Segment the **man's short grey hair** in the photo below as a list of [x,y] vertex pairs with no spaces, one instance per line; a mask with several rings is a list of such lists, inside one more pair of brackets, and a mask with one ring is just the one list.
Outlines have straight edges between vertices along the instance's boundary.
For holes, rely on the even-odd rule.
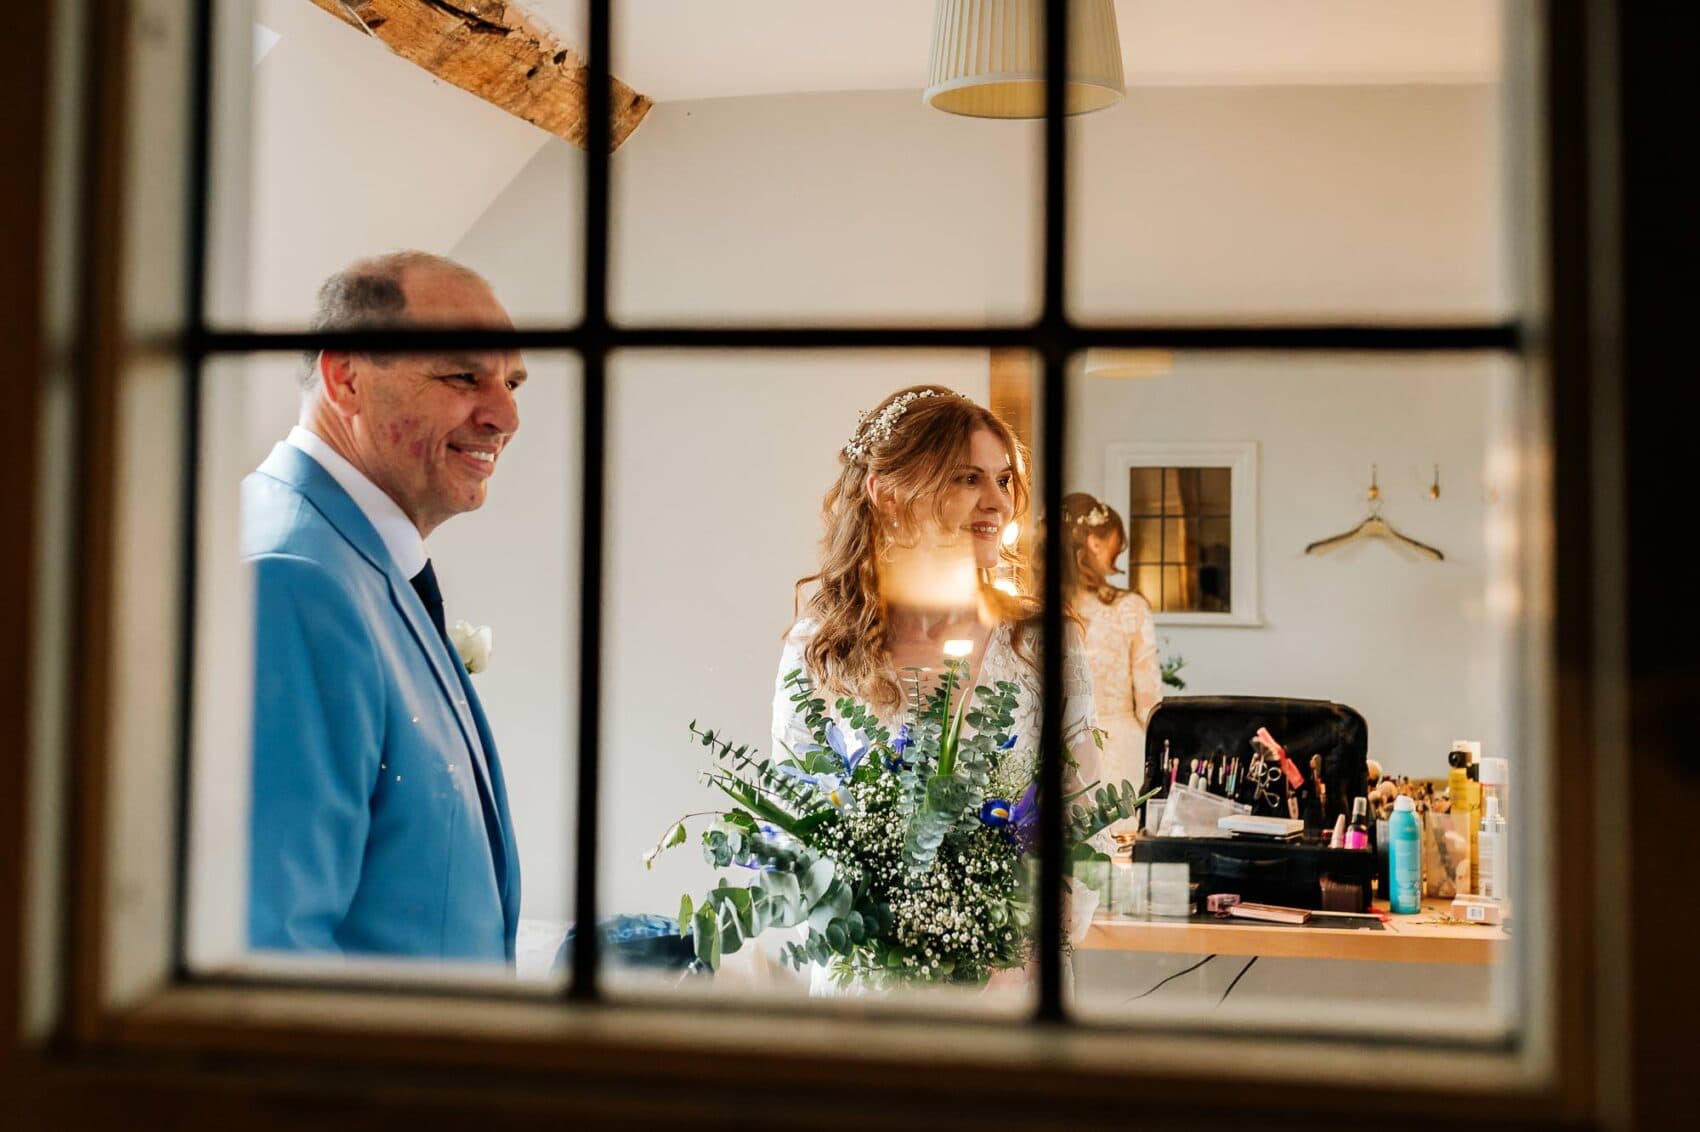
[[[418,250],[403,250],[354,262],[326,279],[318,291],[316,306],[307,328],[312,333],[395,328],[406,324],[407,299],[403,284],[403,274],[412,269],[428,268],[462,275],[489,284],[477,272],[446,257]],[[318,348],[304,351],[305,367],[300,379],[304,389],[313,390],[318,379]]]

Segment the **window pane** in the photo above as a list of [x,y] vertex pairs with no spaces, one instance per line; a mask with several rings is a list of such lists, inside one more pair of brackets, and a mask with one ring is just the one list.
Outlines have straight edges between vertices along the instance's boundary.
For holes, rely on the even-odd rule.
[[610,298],[615,317],[628,322],[983,322],[1029,318],[1039,312],[1042,131],[1037,120],[984,121],[942,112],[924,104],[933,4],[843,5],[826,24],[811,5],[766,5],[759,34],[716,4],[620,4],[616,11],[614,72],[657,103],[615,158]]
[[1509,157],[1502,78],[1502,7],[1499,3],[1437,4],[1422,0],[1318,5],[1305,33],[1280,5],[1208,5],[1176,0],[1116,4],[1127,92],[1119,106],[1071,119],[1070,312],[1086,321],[1297,319],[1301,320],[1502,318],[1514,308],[1505,231]]
[[[604,914],[676,917],[689,898],[694,940],[719,930],[718,972],[679,980],[677,972],[628,968],[613,979],[619,993],[833,999],[845,977],[858,1005],[923,1004],[944,1009],[1016,1011],[1030,1007],[1031,988],[1019,957],[1030,890],[1009,888],[1032,861],[999,832],[1025,794],[1039,737],[1034,651],[1015,647],[1015,606],[997,589],[989,625],[974,614],[975,564],[991,567],[995,585],[1027,586],[1031,576],[1004,563],[1029,549],[1034,515],[969,468],[949,476],[946,494],[911,494],[938,451],[905,447],[908,427],[968,428],[979,418],[955,396],[920,397],[889,417],[889,439],[856,423],[893,392],[924,383],[995,401],[987,353],[720,353],[627,351],[616,356],[612,378],[601,893]],[[986,692],[971,701],[964,734],[982,746],[993,735],[1012,735],[1013,750],[964,753],[989,764],[990,781],[943,805],[948,829],[931,865],[924,843],[904,854],[908,830],[923,828],[912,791],[926,785],[896,759],[937,772],[931,738],[900,754],[891,747],[904,723],[920,736],[935,712],[915,706],[908,667],[927,690],[938,686],[950,640],[966,641],[982,687],[1007,678],[1017,697],[1006,723],[979,716]],[[824,689],[835,668],[815,669],[805,647],[822,632],[841,631],[861,600],[878,600],[893,645],[871,656],[878,664],[849,687]],[[830,876],[863,883],[805,933],[798,899],[819,908],[823,890],[791,895],[798,860],[823,861]],[[764,782],[758,769],[704,746],[690,725],[792,767],[768,783],[776,813],[723,794]],[[810,679],[837,729],[842,754],[790,700],[789,671]],[[962,535],[962,520],[1021,523],[1004,556],[998,539]],[[867,510],[868,460],[876,467],[895,512]],[[973,464],[998,473],[1009,454],[995,438]],[[842,695],[868,706],[872,717],[859,720],[836,705]],[[645,859],[683,820],[682,844]],[[850,493],[823,518],[823,496],[840,484]],[[835,588],[807,579],[796,605],[796,585],[827,566]],[[861,564],[875,568],[874,593],[860,590]],[[870,452],[847,464],[843,448],[856,439]],[[817,936],[831,951],[795,959]],[[932,525],[935,504],[951,519],[942,532]],[[845,755],[856,767],[844,801]],[[980,991],[987,966],[998,969],[990,991]],[[1019,384],[1022,366],[999,369]],[[722,882],[740,896],[711,895]],[[779,865],[774,874],[739,865]],[[1030,419],[1010,425],[1031,436]]]
[[1165,515],[1175,515],[1183,510],[1183,506],[1180,489],[1180,469],[1172,467],[1163,468],[1163,511]]
[[1187,572],[1179,566],[1166,565],[1162,567],[1162,583],[1163,605],[1166,610],[1185,610],[1191,608],[1191,588],[1187,583]]
[[1231,510],[1231,474],[1229,469],[1217,467],[1198,468],[1199,488],[1197,511],[1202,516],[1227,516]]
[[[1166,565],[1183,563],[1189,560],[1189,545],[1186,535],[1186,525],[1182,519],[1165,519],[1162,524],[1163,550],[1161,561]],[[1173,475],[1173,469],[1168,474]]]
[[[1533,547],[1512,532],[1531,517],[1525,461],[1540,458],[1524,434],[1530,376],[1508,359],[1468,355],[1261,356],[1177,352],[1167,377],[1139,381],[1084,378],[1072,387],[1068,489],[1097,495],[1111,510],[1131,509],[1131,486],[1152,473],[1132,461],[1162,459],[1178,500],[1251,501],[1253,515],[1186,512],[1155,524],[1190,557],[1166,552],[1163,566],[1136,565],[1129,580],[1157,610],[1146,637],[1106,644],[1093,673],[1102,727],[1131,740],[1143,782],[1166,792],[1147,820],[1175,805],[1184,837],[1154,829],[1128,853],[1113,853],[1110,891],[1074,961],[1073,1006],[1085,1018],[1337,1029],[1407,1035],[1415,1012],[1459,1041],[1515,1031],[1523,1022],[1512,1005],[1532,972],[1498,929],[1447,923],[1470,850],[1465,819],[1452,816],[1447,754],[1459,736],[1480,742],[1483,757],[1505,757],[1521,823],[1540,820],[1522,786],[1543,775],[1547,757],[1520,724],[1541,702],[1543,655],[1524,652],[1524,608]],[[1436,801],[1423,826],[1429,894],[1418,913],[1336,927],[1250,927],[1216,919],[1202,904],[1211,893],[1309,911],[1354,907],[1366,879],[1376,901],[1389,897],[1378,852],[1215,839],[1218,804],[1169,793],[1170,778],[1269,815],[1296,813],[1311,841],[1325,839],[1355,797],[1375,798],[1372,820],[1401,786]],[[1304,547],[1362,522],[1371,463],[1378,465],[1381,515],[1395,530],[1446,552],[1441,563],[1398,541],[1370,537],[1307,555]],[[1118,659],[1151,651],[1186,686],[1152,689],[1147,726],[1106,713],[1139,678]],[[1242,853],[1292,870],[1302,853],[1320,854],[1331,870],[1285,888],[1215,861]],[[1261,725],[1286,747],[1304,786],[1292,791],[1278,763],[1250,764],[1250,738]],[[1248,577],[1259,581],[1264,615],[1247,622],[1239,599]],[[1430,497],[1435,462],[1449,491]],[[1370,760],[1387,779],[1371,793]],[[1390,833],[1371,828],[1375,847],[1389,844]],[[1516,880],[1518,902],[1539,898]],[[1164,864],[1180,868],[1179,881],[1156,872]],[[1223,772],[1240,758],[1231,788]]]
[[1153,608],[1159,610],[1163,609],[1162,594],[1161,566],[1142,563],[1134,569],[1131,589],[1143,596]]
[[[316,289],[327,276],[355,258],[410,248],[450,256],[490,278],[517,325],[569,325],[577,320],[582,282],[583,150],[403,58],[386,39],[392,28],[371,37],[322,7],[293,0],[219,0],[217,20],[254,24],[253,37],[226,37],[241,49],[241,58],[220,60],[215,104],[212,215],[207,298],[210,319],[217,325],[301,329],[311,313]],[[412,26],[418,37],[458,23],[450,14],[432,12]],[[499,51],[469,68],[500,84]],[[445,67],[465,63],[449,39],[440,52]],[[583,47],[577,26],[561,24],[567,48]]]
[[1205,562],[1225,562],[1231,545],[1231,521],[1226,518],[1206,518],[1198,521],[1197,530],[1198,559]]
[[1162,469],[1153,467],[1137,467],[1130,470],[1131,495],[1130,516],[1135,517],[1162,514]]
[[1129,555],[1131,561],[1142,563],[1161,563],[1163,550],[1162,533],[1163,520],[1154,518],[1143,518],[1133,520]]
[[[536,352],[519,359],[530,376],[510,401],[483,369],[476,394],[459,379],[445,396],[411,397],[414,376],[437,373],[421,355],[364,363],[358,377],[408,397],[409,410],[383,426],[368,407],[376,434],[347,435],[303,396],[299,355],[232,356],[208,367],[202,392],[188,950],[193,969],[403,980],[448,978],[555,989],[565,975],[553,966],[570,917],[577,702],[579,496],[575,491],[581,396],[576,357]],[[421,462],[413,445],[371,444],[423,414],[446,440]],[[415,554],[430,564],[442,600],[444,640],[412,578]],[[411,516],[440,519],[423,541]],[[497,452],[492,474],[466,453]]]
[[1189,515],[1196,514],[1199,506],[1200,488],[1199,468],[1188,466],[1176,469],[1177,488],[1179,509],[1182,513]]
[[1203,612],[1217,612],[1226,613],[1232,611],[1230,566],[1226,563],[1203,565],[1197,571],[1195,608]]

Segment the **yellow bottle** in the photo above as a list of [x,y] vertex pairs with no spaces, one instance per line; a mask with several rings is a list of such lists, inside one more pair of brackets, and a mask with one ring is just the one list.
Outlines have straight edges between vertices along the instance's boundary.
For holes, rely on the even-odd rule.
[[[1448,795],[1455,828],[1462,821],[1467,832],[1469,860],[1468,881],[1470,894],[1477,891],[1477,845],[1476,796],[1479,792],[1479,785],[1470,781],[1471,753],[1464,742],[1455,742],[1447,757],[1449,766],[1448,781]],[[1460,892],[1464,886],[1458,885]]]
[[1466,785],[1469,813],[1469,846],[1470,864],[1469,877],[1471,894],[1480,894],[1480,863],[1479,840],[1482,807],[1479,777],[1480,766],[1478,762],[1472,762],[1467,771],[1468,780]]

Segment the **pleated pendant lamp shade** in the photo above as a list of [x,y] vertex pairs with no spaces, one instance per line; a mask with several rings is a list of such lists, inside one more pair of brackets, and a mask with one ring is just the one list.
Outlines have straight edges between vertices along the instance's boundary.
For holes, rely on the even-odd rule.
[[[1044,0],[936,0],[929,80],[923,100],[934,108],[961,115],[991,118],[1038,118],[1044,115]],[[1075,0],[1071,6],[1071,35],[1064,113],[1074,115],[1105,108],[1118,102],[1124,93],[1122,59],[1113,0]]]

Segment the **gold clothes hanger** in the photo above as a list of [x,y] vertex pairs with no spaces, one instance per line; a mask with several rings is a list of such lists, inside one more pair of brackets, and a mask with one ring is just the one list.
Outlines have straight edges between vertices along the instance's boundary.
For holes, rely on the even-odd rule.
[[1370,514],[1356,526],[1347,531],[1312,542],[1305,547],[1305,554],[1321,554],[1348,543],[1367,538],[1378,538],[1406,546],[1438,561],[1444,561],[1443,551],[1401,533],[1380,516],[1381,496],[1376,477],[1376,468],[1372,464],[1372,477],[1367,496],[1370,508]]

